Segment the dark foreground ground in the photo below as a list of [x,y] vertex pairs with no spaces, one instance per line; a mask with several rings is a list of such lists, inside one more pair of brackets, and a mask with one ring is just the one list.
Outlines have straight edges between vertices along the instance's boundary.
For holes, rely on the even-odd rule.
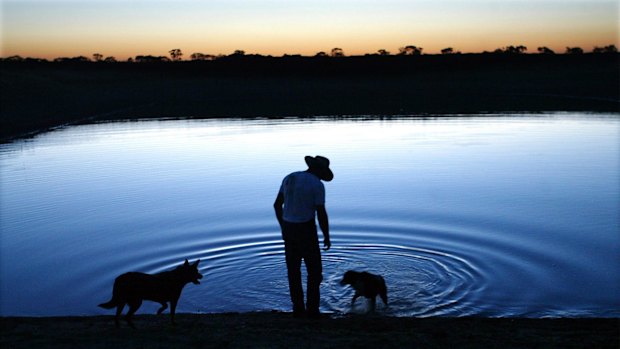
[[394,318],[375,316],[356,316],[340,318],[326,318],[318,320],[302,319],[293,319],[290,314],[273,312],[236,314],[179,314],[176,328],[169,325],[169,316],[141,315],[135,318],[137,330],[129,329],[124,322],[119,330],[115,328],[111,316],[82,317],[55,317],[39,318],[9,317],[1,318],[1,331],[0,344],[2,348],[198,348],[205,347],[226,348],[464,348],[620,348],[620,319],[585,318],[581,319],[498,319],[469,317],[463,318]]
[[463,55],[442,55],[327,58],[323,59],[299,58],[248,57],[199,62],[129,63],[56,63],[0,62],[0,140],[7,140],[68,123],[108,120],[170,117],[215,118],[346,116],[365,115],[385,116],[398,115],[442,115],[460,113],[578,111],[620,112],[620,54],[548,55],[505,55],[467,54]]

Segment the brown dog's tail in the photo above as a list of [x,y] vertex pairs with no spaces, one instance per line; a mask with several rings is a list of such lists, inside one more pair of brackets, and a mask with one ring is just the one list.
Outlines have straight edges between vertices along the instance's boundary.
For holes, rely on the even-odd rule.
[[111,309],[115,307],[117,305],[113,298],[112,300],[111,300],[108,302],[100,304],[97,306],[107,309]]

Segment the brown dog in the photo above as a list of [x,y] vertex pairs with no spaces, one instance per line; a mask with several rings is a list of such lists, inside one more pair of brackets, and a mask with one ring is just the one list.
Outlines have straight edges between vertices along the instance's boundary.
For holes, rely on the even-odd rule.
[[204,277],[198,271],[198,267],[199,260],[190,265],[187,258],[184,264],[170,271],[161,272],[156,274],[148,274],[136,272],[130,272],[123,274],[116,278],[114,283],[112,299],[106,303],[99,304],[100,307],[108,309],[116,307],[116,312],[115,323],[117,328],[120,327],[119,322],[119,318],[126,303],[130,306],[125,318],[128,324],[133,328],[135,327],[131,319],[132,315],[138,310],[144,300],[159,302],[162,306],[156,313],[160,314],[168,307],[167,302],[170,302],[170,307],[171,321],[174,326],[174,320],[175,310],[183,288],[187,283],[191,282],[195,284],[201,284],[198,280]]
[[369,299],[371,303],[371,311],[374,311],[376,304],[376,297],[380,296],[384,304],[388,306],[387,292],[387,288],[383,277],[366,272],[358,272],[350,270],[345,273],[340,283],[342,285],[351,285],[355,291],[351,305],[353,305],[358,297],[362,296]]

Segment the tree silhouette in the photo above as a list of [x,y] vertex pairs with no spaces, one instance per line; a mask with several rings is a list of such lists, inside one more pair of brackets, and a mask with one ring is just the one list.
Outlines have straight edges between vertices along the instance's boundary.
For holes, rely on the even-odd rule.
[[195,61],[197,60],[201,61],[202,60],[213,60],[214,58],[214,56],[212,55],[200,53],[194,53],[192,54],[191,54],[190,58]]
[[399,55],[421,55],[422,53],[423,48],[412,45],[410,45],[403,47],[399,48]]
[[618,50],[615,45],[607,45],[609,46],[601,47],[594,47],[593,51],[591,52],[596,53],[617,53],[618,51]]
[[583,54],[584,52],[582,48],[578,47],[566,47],[566,54]]
[[83,56],[78,56],[74,57],[70,57],[72,58],[66,57],[59,57],[54,59],[53,61],[56,62],[90,62],[90,61],[87,57]]
[[345,57],[344,52],[342,48],[333,48],[331,51],[331,56],[334,57]]
[[527,52],[527,47],[526,47],[522,45],[516,46],[511,46],[496,49],[494,52],[496,53],[515,54],[521,54],[525,53],[526,50]]
[[141,55],[139,55],[135,57],[135,62],[143,63],[152,62],[165,62],[170,61],[170,59],[164,56],[159,56],[145,55],[147,56]]
[[24,60],[21,56],[17,55],[13,55],[6,58],[3,60],[15,62],[19,62]]
[[[128,58],[127,62],[154,62],[181,61],[183,54],[181,49],[173,49],[168,52],[171,58],[163,56],[139,55],[134,58]],[[109,62],[107,63],[117,62],[116,58],[112,56],[106,57],[100,53],[92,53],[92,59],[83,56],[69,57],[59,57],[52,60],[55,62]],[[526,53],[527,47],[522,45],[510,46],[498,48],[491,52],[487,51],[480,52],[480,54],[486,55],[491,53],[517,55]],[[612,44],[605,46],[594,46],[591,52],[594,54],[618,54],[618,48]],[[422,55],[423,48],[412,45],[399,48],[397,55]],[[322,51],[316,53],[313,57],[345,57],[343,49],[337,47],[328,52]],[[220,54],[217,56],[197,52],[190,55],[191,60],[214,60],[227,57],[226,55]],[[0,61],[46,62],[48,60],[28,57],[27,59],[16,55],[8,57],[0,57]],[[585,54],[584,50],[580,47],[566,47],[564,54],[576,55]],[[245,50],[235,50],[229,57],[238,57],[242,56],[251,57],[273,57],[256,54],[246,55]],[[536,48],[539,54],[552,55],[556,53],[551,49],[546,46],[541,46]],[[365,54],[365,56],[389,56],[391,53],[385,49],[379,49],[374,53]],[[460,51],[455,51],[451,46],[440,50],[441,55],[460,54]],[[302,55],[296,54],[284,54],[281,58],[288,58],[299,57]]]
[[183,55],[182,51],[179,49],[173,49],[169,51],[169,53],[173,61],[179,61],[183,58],[181,58]]
[[541,47],[538,47],[537,50],[540,54],[555,54],[555,52],[547,47],[545,46]]

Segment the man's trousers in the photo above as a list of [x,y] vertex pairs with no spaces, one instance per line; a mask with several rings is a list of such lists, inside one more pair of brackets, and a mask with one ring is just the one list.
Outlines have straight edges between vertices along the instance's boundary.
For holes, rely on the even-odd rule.
[[[308,222],[300,223],[283,222],[283,235],[285,246],[285,255],[287,268],[290,293],[294,314],[301,315],[306,310],[309,315],[319,314],[320,294],[319,288],[323,278],[322,273],[322,265],[317,230],[314,220]],[[304,309],[304,295],[301,277],[301,263],[303,259],[307,273],[307,301],[306,306]]]

